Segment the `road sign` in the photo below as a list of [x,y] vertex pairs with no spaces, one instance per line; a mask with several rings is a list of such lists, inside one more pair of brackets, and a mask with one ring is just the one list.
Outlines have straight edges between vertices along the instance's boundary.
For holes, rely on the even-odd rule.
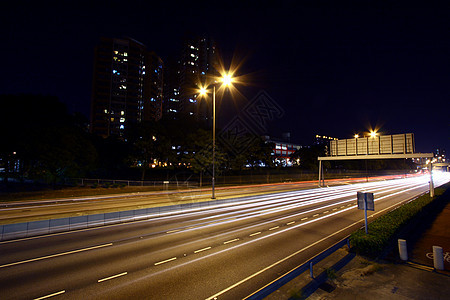
[[365,220],[365,231],[366,235],[368,233],[367,216],[367,210],[375,211],[374,210],[374,194],[372,193],[357,192],[357,197],[358,209],[360,209],[364,210]]
[[339,157],[344,157],[371,156],[402,154],[413,154],[415,149],[414,134],[410,133],[400,134],[380,136],[355,138],[351,139],[330,140],[330,156]]
[[[366,208],[367,210],[374,211],[374,194],[372,193],[357,192],[358,209],[364,210]],[[366,205],[364,205],[364,202],[366,202]]]

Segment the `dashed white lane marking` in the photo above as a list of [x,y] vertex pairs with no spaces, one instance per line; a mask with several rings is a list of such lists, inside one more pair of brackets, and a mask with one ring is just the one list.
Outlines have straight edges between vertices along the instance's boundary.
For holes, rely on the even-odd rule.
[[238,238],[224,242],[224,244],[233,243],[231,242],[239,241],[239,238]]
[[154,264],[155,266],[158,265],[166,263],[177,259],[177,257],[175,257],[165,260],[155,263]]
[[319,216],[319,214],[314,214],[313,217],[315,217]]
[[269,231],[274,230],[279,228],[279,226],[277,226],[270,228]]
[[291,225],[295,223],[295,221],[291,221],[291,222],[285,224],[287,225]]
[[107,243],[109,244],[105,244],[86,248],[70,251],[51,255],[35,258],[16,262],[3,265],[0,265],[0,268],[2,268],[17,265],[46,259],[51,258],[57,257],[65,255],[77,253],[86,251],[105,247],[114,245],[111,243]]
[[36,298],[33,300],[40,300],[49,298],[55,296],[65,293],[65,290],[63,290],[61,291],[47,295],[42,297]]
[[249,235],[250,237],[255,236],[261,234],[261,232],[256,232],[254,233],[253,233]]
[[194,251],[194,253],[197,253],[205,251],[210,249],[213,247],[208,247],[204,248]]
[[123,273],[118,274],[108,277],[101,279],[98,280],[98,283],[112,279],[123,276],[128,274],[127,272],[123,272]]
[[309,219],[307,218],[309,217],[305,217],[300,220],[302,221]]

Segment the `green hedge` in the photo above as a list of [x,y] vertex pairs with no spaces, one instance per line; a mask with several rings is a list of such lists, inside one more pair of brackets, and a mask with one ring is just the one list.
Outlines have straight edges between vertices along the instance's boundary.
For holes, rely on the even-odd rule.
[[[350,243],[353,250],[358,254],[370,257],[378,257],[389,243],[394,234],[398,232],[401,227],[407,224],[410,220],[424,209],[433,200],[428,194],[424,194],[416,199],[376,219],[368,225],[368,234],[365,234],[364,228],[357,231],[350,236]],[[446,188],[443,187],[435,189],[435,198],[441,195],[445,192]]]

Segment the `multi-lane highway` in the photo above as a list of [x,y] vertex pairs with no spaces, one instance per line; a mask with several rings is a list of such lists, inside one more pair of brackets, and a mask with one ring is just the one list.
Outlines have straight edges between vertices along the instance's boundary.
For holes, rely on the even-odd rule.
[[[369,212],[369,218],[377,217],[416,196],[427,191],[429,176],[410,178],[276,193],[238,198],[231,203],[219,205],[212,204],[199,210],[186,210],[141,221],[0,243],[0,287],[2,299],[42,299],[46,298],[81,299],[236,299],[247,297],[262,287],[341,239],[363,224],[363,213],[356,208],[356,191],[366,191],[375,193],[375,212]],[[435,176],[435,187],[450,180],[447,175]]]
[[[0,224],[6,224],[69,217],[83,215],[89,215],[100,213],[138,209],[159,206],[166,206],[194,202],[206,201],[210,200],[211,194],[211,188],[201,188],[194,186],[187,187],[182,184],[179,189],[175,189],[159,191],[145,191],[145,188],[140,192],[113,194],[92,196],[72,197],[61,199],[28,200],[16,201],[8,201],[0,202]],[[290,182],[286,183],[220,187],[216,188],[216,198],[220,199],[259,194],[279,192],[312,188],[317,186],[317,181],[304,181],[300,182]],[[342,184],[347,184],[365,181],[365,178],[349,178],[341,179],[327,180],[327,185],[332,186]],[[403,177],[400,175],[394,176],[382,176],[371,178],[371,181],[383,180]]]

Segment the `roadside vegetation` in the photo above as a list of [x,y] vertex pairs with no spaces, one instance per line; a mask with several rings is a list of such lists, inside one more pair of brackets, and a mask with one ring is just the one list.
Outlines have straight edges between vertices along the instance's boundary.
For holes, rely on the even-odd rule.
[[357,254],[372,258],[376,258],[380,256],[384,250],[395,238],[396,234],[414,218],[419,216],[424,211],[429,208],[431,203],[443,197],[449,197],[449,193],[444,192],[449,189],[450,185],[446,184],[445,186],[435,189],[435,197],[431,198],[429,194],[425,194],[376,219],[368,225],[368,234],[365,234],[365,230],[361,229],[353,233],[350,237],[350,243],[352,248]]

